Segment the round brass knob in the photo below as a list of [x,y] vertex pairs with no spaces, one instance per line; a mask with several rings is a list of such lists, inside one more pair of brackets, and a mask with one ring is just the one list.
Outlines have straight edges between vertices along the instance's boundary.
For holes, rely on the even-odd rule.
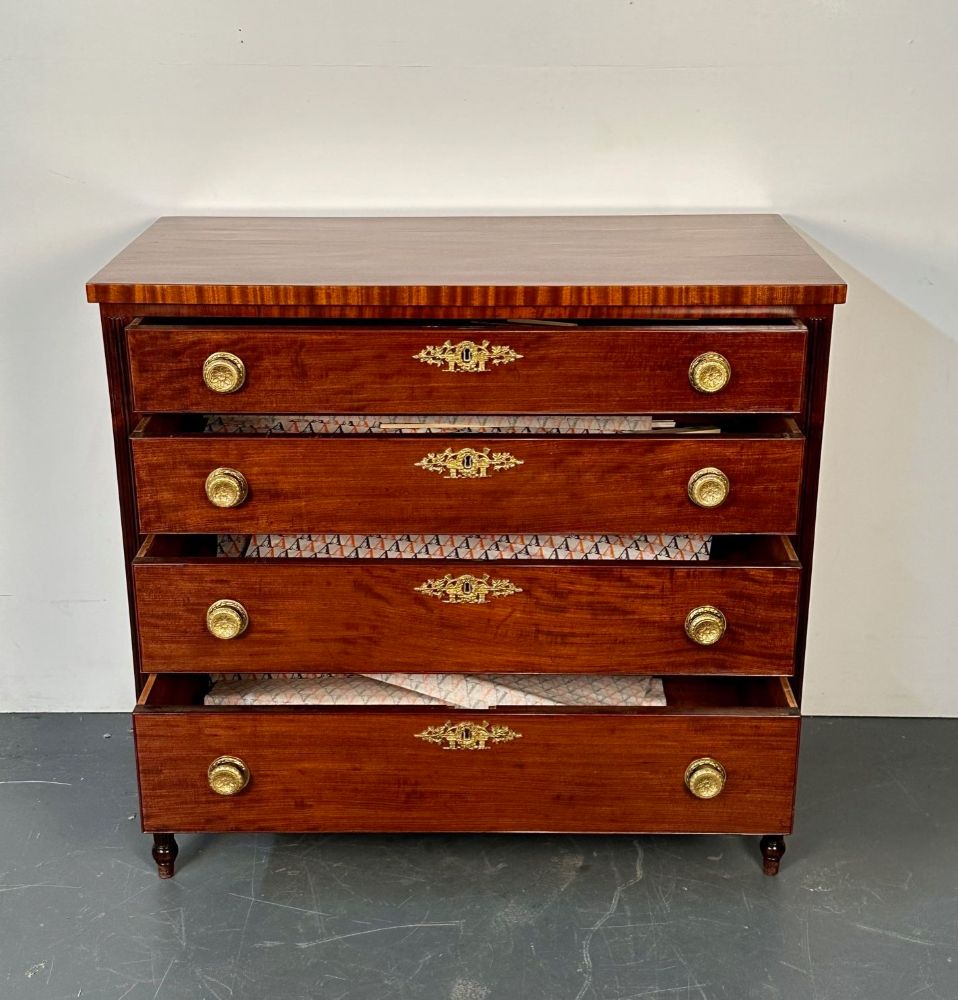
[[687,636],[695,643],[706,646],[716,643],[724,635],[727,624],[725,616],[717,607],[706,605],[695,608],[687,614],[684,626]]
[[228,352],[215,352],[205,360],[202,372],[203,381],[209,389],[216,393],[225,394],[236,392],[245,384],[246,370],[243,361],[237,356]]
[[711,799],[720,794],[726,784],[726,771],[722,764],[713,758],[702,758],[694,761],[688,765],[684,778],[685,785],[694,796],[701,799]]
[[205,483],[205,490],[207,497],[212,504],[222,508],[232,508],[241,505],[248,496],[248,484],[246,478],[237,470],[224,467],[220,467],[212,471],[207,477]]
[[216,638],[226,640],[236,638],[246,630],[249,622],[248,614],[243,605],[236,601],[227,599],[215,601],[208,609],[206,615],[206,623],[208,631]]
[[691,501],[702,508],[712,508],[720,506],[727,499],[730,489],[729,479],[721,470],[713,467],[706,467],[695,472],[690,478],[688,484],[688,495]]
[[731,375],[731,366],[727,359],[719,353],[707,352],[696,357],[692,362],[689,369],[689,380],[694,389],[702,393],[714,393],[723,389],[727,384]]
[[221,756],[210,764],[208,770],[208,783],[212,791],[219,795],[228,796],[237,795],[246,787],[250,779],[250,773],[248,767],[240,758],[231,756]]

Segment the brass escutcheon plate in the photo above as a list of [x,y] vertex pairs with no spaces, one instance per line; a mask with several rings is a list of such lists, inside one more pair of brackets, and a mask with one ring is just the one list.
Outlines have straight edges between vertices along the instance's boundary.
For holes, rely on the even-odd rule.
[[428,580],[415,588],[415,592],[440,599],[443,603],[456,604],[485,604],[488,599],[506,597],[523,592],[517,587],[506,578],[497,579],[490,578],[489,574],[484,574],[481,578],[468,574],[455,577],[449,574],[441,578]]
[[448,479],[470,478],[487,478],[491,472],[507,471],[525,463],[508,452],[493,452],[487,447],[480,451],[473,448],[463,448],[456,450],[449,448],[437,453],[429,453],[414,466],[439,474]]
[[524,357],[505,345],[491,345],[487,339],[479,343],[468,340],[461,341],[455,344],[448,340],[439,346],[429,345],[412,357],[422,363],[439,367],[445,366],[445,371],[474,373],[487,371],[487,364],[496,365],[510,364]]
[[443,749],[454,750],[460,749],[475,750],[488,749],[487,744],[508,742],[521,738],[521,734],[504,725],[485,722],[464,722],[454,723],[448,721],[440,726],[430,726],[420,733],[415,734],[417,738],[438,745]]

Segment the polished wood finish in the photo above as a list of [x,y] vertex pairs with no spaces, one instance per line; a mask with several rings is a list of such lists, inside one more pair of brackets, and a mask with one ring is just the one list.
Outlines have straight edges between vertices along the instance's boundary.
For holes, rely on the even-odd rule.
[[800,504],[800,520],[796,541],[804,571],[802,579],[796,653],[796,687],[800,697],[803,689],[804,665],[815,541],[822,442],[823,438],[833,309],[829,307],[807,317],[809,328],[815,331],[809,346],[809,361],[806,374],[805,412],[801,421],[802,430],[807,442],[802,479],[802,496]]
[[[723,446],[740,459],[728,504],[713,511],[688,510],[671,498],[688,531],[788,531],[801,559],[749,560],[756,536],[720,534],[713,541],[714,566],[607,566],[624,618],[631,612],[622,582],[636,572],[643,609],[661,607],[693,575],[724,582],[724,601],[768,575],[748,628],[785,621],[784,602],[798,600],[790,679],[755,676],[665,676],[668,708],[593,712],[556,709],[499,714],[526,725],[522,739],[480,752],[445,752],[426,744],[389,756],[390,736],[404,746],[406,710],[203,708],[208,679],[194,651],[196,622],[183,623],[169,642],[185,649],[167,674],[135,674],[141,694],[135,720],[144,823],[154,833],[161,874],[173,874],[174,829],[375,829],[744,830],[762,834],[765,871],[777,869],[790,827],[799,719],[792,688],[801,689],[832,306],[845,298],[845,285],[783,221],[773,216],[431,220],[163,219],[88,284],[88,299],[100,303],[109,375],[127,569],[148,591],[145,653],[159,658],[163,607],[179,615],[207,574],[240,570],[243,585],[277,600],[293,625],[284,577],[311,594],[353,596],[362,616],[385,597],[394,569],[377,565],[376,589],[366,595],[335,566],[272,565],[271,579],[235,562],[213,563],[211,538],[189,532],[231,530],[252,511],[257,530],[329,529],[313,515],[390,531],[371,505],[383,502],[396,524],[441,510],[468,532],[531,512],[549,513],[545,497],[508,485],[509,471],[480,481],[437,481],[443,504],[423,506],[423,494],[381,469],[408,441],[361,442],[359,461],[328,450],[326,442],[201,437],[193,413],[298,410],[300,401],[329,402],[318,409],[467,412],[656,411],[723,423],[722,438],[670,442],[656,436],[606,441],[542,442],[522,438],[538,458],[577,458],[578,478],[559,466],[548,481],[553,521],[532,530],[580,530],[611,512],[637,531],[655,530],[646,516],[660,510],[663,530],[684,530],[666,515],[660,467],[668,480],[684,461],[673,447]],[[420,365],[427,377],[372,370],[370,345],[387,351],[419,331],[453,341],[501,332],[524,346],[524,368],[506,366],[471,381]],[[256,473],[247,507],[202,513],[206,448],[229,448]],[[226,334],[247,353],[252,377],[236,397],[220,396],[209,406],[195,357]],[[240,741],[257,760],[250,788],[207,809],[206,751],[238,752]],[[732,361],[732,380],[723,392],[699,400],[677,374],[701,336]],[[668,791],[685,753],[731,761],[727,790],[711,802]],[[576,620],[609,614],[607,606],[556,563],[551,592],[574,604]],[[303,443],[311,448],[298,496],[259,473],[293,476]],[[770,435],[762,413],[795,414],[788,437]],[[533,627],[521,614],[496,626],[500,643]],[[705,655],[713,665],[743,637],[731,629]],[[759,662],[753,635],[731,666],[750,670]],[[180,534],[150,539],[133,571],[133,557],[151,523]],[[577,633],[559,657],[584,656],[585,636]],[[677,658],[653,619],[647,640]],[[618,623],[623,648],[652,649]],[[270,489],[283,496],[281,525],[270,518]],[[479,486],[456,511],[450,488]],[[577,377],[545,378],[548,366],[574,368]],[[755,486],[746,512],[735,478]],[[576,322],[576,329],[536,327],[540,321]],[[140,627],[131,601],[137,669]],[[249,634],[231,642],[257,641],[258,610]],[[183,572],[179,586],[169,582],[167,563]],[[133,430],[136,414],[161,414]],[[765,665],[785,670],[781,649]],[[435,604],[439,616],[468,609]],[[755,778],[745,793],[735,774]],[[548,605],[556,632],[567,627]],[[278,776],[264,791],[262,774]],[[438,439],[417,439],[436,451]]]
[[[702,533],[792,533],[796,527],[804,441],[789,431],[777,436],[556,436],[406,435],[318,436],[170,435],[152,417],[132,445],[141,532],[566,532],[628,533],[670,531]],[[524,464],[476,479],[452,479],[416,466],[427,454],[441,452],[448,447],[508,452]],[[249,483],[249,498],[239,507],[224,510],[209,503],[202,488],[208,474],[218,466],[239,470]],[[702,509],[687,499],[688,479],[699,469],[712,466],[722,469],[732,483],[729,499],[718,508]]]
[[782,858],[786,850],[786,844],[783,836],[777,835],[766,835],[761,840],[760,845],[763,861],[763,873],[767,876],[773,876],[778,875]]
[[[793,709],[770,704],[733,713],[678,707],[663,710],[462,712],[453,710],[227,709],[140,706],[134,714],[144,830],[193,831],[405,831],[722,832],[759,833],[768,829],[791,829],[799,720]],[[451,719],[504,724],[522,737],[478,751],[449,751],[417,738],[416,733]],[[698,800],[683,786],[684,771],[691,761],[704,756],[719,758],[729,775],[725,789],[715,800]],[[206,773],[209,763],[224,753],[241,757],[252,772],[248,787],[237,796],[225,798],[209,790]]]
[[[252,560],[193,557],[167,558],[144,555],[134,566],[142,666],[148,671],[262,672],[265,662],[272,671],[550,672],[692,674],[788,674],[792,673],[800,570],[796,563],[770,567],[729,566],[721,563],[480,561],[283,558]],[[478,604],[451,604],[415,591],[427,579],[467,573],[508,579],[522,592]],[[238,600],[250,616],[248,628],[236,639],[218,640],[206,629],[206,610],[216,599]],[[700,646],[688,638],[682,626],[689,611],[700,605],[717,605],[728,619],[727,631],[715,646]]]
[[131,400],[125,331],[132,318],[124,312],[104,310],[101,316],[101,325],[110,402],[121,528],[129,604],[129,617],[133,641],[134,686],[138,695],[141,689],[142,679],[138,657],[137,630],[133,592],[132,562],[142,541],[138,528],[129,437],[135,425]]
[[[272,305],[196,305],[135,303],[135,315],[153,319],[176,317],[188,321],[255,319],[285,323],[302,320],[448,320],[477,322],[538,319],[630,322],[740,320],[771,323],[796,318],[809,329],[809,348],[803,409],[795,419],[807,440],[803,478],[803,493],[800,506],[803,522],[794,539],[807,567],[814,544],[814,527],[830,338],[834,316],[832,306],[789,307],[785,306],[737,307],[718,306],[646,307],[592,306],[502,306],[478,305],[458,307],[388,306],[355,306],[321,307]],[[793,680],[797,692],[801,692],[805,652],[805,633],[809,606],[810,573],[804,569],[799,617],[799,631]],[[104,328],[123,330],[132,320],[129,305],[105,303],[99,306]],[[128,399],[129,367],[123,350],[117,365],[110,372],[110,395]],[[120,490],[120,506],[124,524],[130,524],[136,540],[137,521],[132,484],[128,490]],[[118,475],[122,483],[122,463],[131,461],[125,436],[118,446]],[[134,630],[134,681],[139,692],[144,677],[137,668]]]
[[175,870],[175,862],[179,849],[173,834],[167,833],[154,833],[153,837],[154,843],[152,850],[152,856],[157,865],[159,879],[168,879],[173,877]]
[[[551,329],[508,324],[437,326],[221,326],[135,322],[128,335],[134,409],[140,412],[300,413],[509,413],[520,409],[525,413],[795,413],[801,409],[807,333],[801,323],[593,325]],[[465,341],[508,345],[522,358],[478,372],[451,371],[416,360],[425,347]],[[205,359],[218,350],[239,356],[246,367],[246,382],[240,390],[222,395],[209,389],[200,377]],[[722,354],[732,366],[730,384],[712,395],[696,391],[689,382],[689,365],[707,351]]]
[[844,301],[845,284],[794,230],[776,215],[702,215],[686,216],[347,218],[238,218],[168,217],[156,222],[87,283],[88,301],[215,305],[496,307],[608,305],[631,306],[764,306],[828,304]]
[[[434,324],[473,322],[480,323],[596,322],[605,321],[627,324],[684,321],[710,323],[730,321],[778,323],[797,319],[802,321],[811,310],[816,314],[828,310],[831,306],[762,306],[748,307],[695,305],[634,307],[623,305],[581,305],[575,306],[547,305],[497,306],[493,304],[432,306],[426,305],[385,305],[381,306],[347,305],[334,306],[227,304],[136,303],[136,318],[153,320],[162,324],[180,320],[193,324],[246,322],[250,320],[271,320],[287,325],[298,321],[332,323],[360,321],[373,324],[388,322],[410,322]],[[129,314],[129,303],[101,303],[99,307],[102,315]]]

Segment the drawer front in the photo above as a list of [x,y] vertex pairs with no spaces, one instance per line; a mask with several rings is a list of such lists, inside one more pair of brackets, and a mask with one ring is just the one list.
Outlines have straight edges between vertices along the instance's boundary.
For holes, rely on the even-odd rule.
[[[573,329],[523,328],[505,324],[493,327],[308,329],[282,328],[198,328],[134,324],[128,332],[133,401],[140,412],[302,413],[317,412],[396,413],[491,413],[504,412],[599,413],[798,412],[801,405],[807,332],[800,323],[775,326],[578,327]],[[705,354],[720,354],[731,368],[727,383],[719,391],[703,392],[693,386],[689,367]],[[234,390],[235,374],[227,372],[226,393],[212,390],[203,379],[206,359],[223,351],[242,362],[242,384]]]
[[[619,714],[523,714],[347,710],[186,709],[180,712],[138,713],[134,716],[143,824],[146,831],[430,831],[735,832],[761,834],[790,832],[799,725],[797,716],[691,716]],[[487,742],[484,749],[446,749],[417,736],[429,727],[462,721],[506,727],[519,737]],[[728,774],[724,790],[713,799],[696,799],[684,786],[687,765],[705,756],[719,760]],[[237,795],[225,797],[210,790],[207,773],[210,763],[223,754],[240,758],[249,769],[249,784]]]
[[[704,564],[532,564],[506,560],[493,562],[278,559],[253,561],[144,562],[133,565],[142,669],[148,672],[345,671],[552,672],[788,675],[793,669],[799,575],[798,568],[721,568]],[[208,608],[223,599],[240,602],[249,622],[236,638],[217,638],[206,628]],[[725,633],[712,645],[698,645],[686,631],[686,619],[695,608],[717,608],[725,618]]]
[[[804,441],[801,437],[753,438],[713,437],[642,438],[406,437],[347,439],[333,437],[291,438],[247,438],[208,436],[135,437],[132,444],[140,529],[145,533],[182,532],[505,532],[616,533],[655,532],[792,534],[796,529]],[[233,508],[215,507],[207,498],[204,485],[209,474],[221,466],[240,471],[249,486],[245,501]],[[688,499],[689,481],[699,470],[718,467],[729,480],[729,498],[719,507],[701,508]],[[471,464],[465,476],[460,466],[468,460]]]

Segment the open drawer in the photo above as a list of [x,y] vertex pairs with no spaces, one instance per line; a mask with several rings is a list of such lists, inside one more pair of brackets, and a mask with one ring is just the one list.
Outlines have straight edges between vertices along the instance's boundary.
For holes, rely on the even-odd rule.
[[217,557],[213,536],[149,536],[133,564],[133,574],[142,669],[146,672],[418,671],[475,672],[565,672],[786,675],[793,671],[800,573],[798,560],[787,537],[747,536],[714,539],[709,561],[588,561]]
[[145,831],[266,831],[285,832],[380,831],[733,832],[763,834],[791,832],[800,718],[788,681],[783,678],[665,679],[667,707],[583,709],[533,708],[484,711],[385,707],[211,707],[201,704],[209,682],[205,675],[149,676],[133,716],[143,824]]
[[713,435],[662,430],[653,433],[601,435],[418,434],[394,435],[213,434],[195,430],[190,417],[150,417],[143,420],[131,440],[139,526],[142,533],[273,532],[496,532],[619,533],[652,532],[793,534],[796,529],[805,440],[792,418],[754,418],[750,430],[726,420],[727,431]]
[[515,323],[456,325],[391,324],[165,323],[136,320],[127,330],[134,407],[141,412],[301,413],[326,406],[341,412],[550,412],[559,413],[676,412],[799,412],[802,398],[807,331],[801,321],[763,322],[722,321],[665,323],[524,325]]

